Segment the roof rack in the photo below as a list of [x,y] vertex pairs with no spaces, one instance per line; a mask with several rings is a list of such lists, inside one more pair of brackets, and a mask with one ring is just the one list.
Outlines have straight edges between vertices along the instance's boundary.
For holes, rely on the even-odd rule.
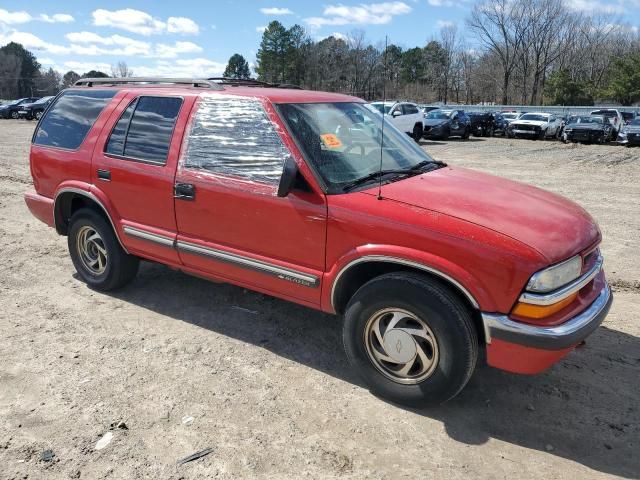
[[295,89],[301,89],[301,87],[292,84],[280,83],[271,83],[258,80],[254,79],[242,79],[226,77],[211,77],[206,79],[220,85],[237,86],[255,87],[272,88]]
[[190,86],[197,88],[209,88],[217,90],[223,90],[222,86],[218,83],[213,82],[206,79],[190,78],[173,78],[151,77],[136,77],[114,78],[104,77],[106,78],[82,78],[75,82],[73,86],[82,86],[91,87],[99,85],[120,85],[135,84],[138,86],[153,86],[176,85]]

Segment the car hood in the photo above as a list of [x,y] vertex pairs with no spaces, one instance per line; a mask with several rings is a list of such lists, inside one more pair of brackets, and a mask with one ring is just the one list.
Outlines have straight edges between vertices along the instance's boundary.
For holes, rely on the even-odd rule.
[[462,168],[445,167],[438,170],[385,185],[382,190],[383,198],[454,217],[476,224],[517,240],[536,250],[552,264],[566,259],[593,244],[600,238],[600,232],[593,218],[582,208],[575,203],[561,196],[525,184]]
[[603,124],[595,124],[591,123],[591,124],[586,123],[584,124],[570,124],[565,127],[566,129],[571,130],[601,130],[605,129],[605,125]]
[[540,126],[544,125],[548,123],[548,121],[544,121],[526,120],[515,120],[511,123],[515,124],[524,125],[533,125]]
[[426,119],[426,117],[422,123],[426,126],[430,126],[443,125],[449,123],[449,120],[445,119]]

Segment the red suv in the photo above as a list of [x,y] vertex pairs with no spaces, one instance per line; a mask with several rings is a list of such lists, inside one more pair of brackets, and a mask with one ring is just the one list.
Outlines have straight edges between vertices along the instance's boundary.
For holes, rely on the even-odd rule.
[[360,99],[338,94],[191,80],[127,79],[87,79],[58,95],[35,129],[29,161],[36,191],[24,195],[31,213],[67,237],[70,255],[78,274],[92,289],[109,290],[123,286],[135,277],[140,259],[162,263],[185,272],[241,286],[344,317],[345,353],[371,390],[394,401],[412,405],[443,402],[459,393],[471,376],[482,349],[489,365],[513,372],[536,374],[558,361],[598,327],[608,312],[613,298],[602,271],[601,234],[593,219],[579,206],[559,196],[526,185],[434,161],[406,135],[393,127]]

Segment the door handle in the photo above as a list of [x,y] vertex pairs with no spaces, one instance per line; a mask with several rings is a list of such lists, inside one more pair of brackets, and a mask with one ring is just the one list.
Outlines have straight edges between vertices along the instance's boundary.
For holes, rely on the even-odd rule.
[[184,200],[189,200],[191,201],[195,199],[195,187],[193,184],[185,183],[175,183],[174,188],[174,198]]
[[109,170],[103,169],[98,169],[97,171],[97,175],[98,179],[105,181],[110,181],[111,179],[111,173]]

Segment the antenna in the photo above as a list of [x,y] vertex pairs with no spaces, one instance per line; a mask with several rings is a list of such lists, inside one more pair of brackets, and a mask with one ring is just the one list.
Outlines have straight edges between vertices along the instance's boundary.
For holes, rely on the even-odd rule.
[[383,84],[383,93],[382,116],[381,136],[380,145],[380,153],[379,176],[378,175],[379,182],[379,186],[377,199],[382,200],[381,190],[382,184],[382,175],[383,153],[384,135],[385,115],[386,93],[387,67],[388,36],[385,35],[384,65]]

